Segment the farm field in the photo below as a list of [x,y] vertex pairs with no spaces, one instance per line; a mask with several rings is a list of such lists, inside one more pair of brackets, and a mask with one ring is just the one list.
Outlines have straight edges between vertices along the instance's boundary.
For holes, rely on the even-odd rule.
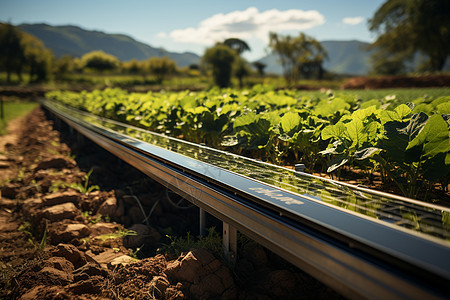
[[55,91],[47,93],[47,98],[108,118],[164,134],[284,166],[293,166],[297,163],[305,164],[307,172],[325,175],[337,179],[350,181],[389,191],[413,198],[448,205],[448,189],[450,169],[450,146],[449,129],[450,97],[448,89],[438,88],[418,89],[366,90],[337,91],[327,90],[319,91],[275,90],[258,85],[249,90],[220,89],[216,88],[204,91],[130,93],[120,89],[110,89],[79,92]]

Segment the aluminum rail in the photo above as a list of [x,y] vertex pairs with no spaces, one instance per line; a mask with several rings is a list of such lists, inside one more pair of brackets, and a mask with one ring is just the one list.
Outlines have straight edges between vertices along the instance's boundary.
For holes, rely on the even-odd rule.
[[[450,280],[450,234],[447,220],[450,210],[405,198],[372,191],[293,171],[160,135],[76,110],[44,99],[41,103],[48,111],[97,144],[184,197],[202,209],[233,226],[248,236],[349,298],[390,299],[447,299]],[[413,222],[405,211],[422,218],[424,222]],[[308,182],[308,186],[299,188],[303,181]],[[261,174],[273,172],[269,177]],[[252,170],[261,170],[254,174]],[[344,204],[345,198],[350,204]]]

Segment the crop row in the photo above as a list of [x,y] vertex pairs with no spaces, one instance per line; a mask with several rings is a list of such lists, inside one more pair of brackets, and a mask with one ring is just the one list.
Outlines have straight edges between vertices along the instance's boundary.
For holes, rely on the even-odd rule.
[[450,176],[450,96],[433,98],[424,96],[402,105],[392,96],[364,101],[354,97],[325,92],[317,96],[304,96],[300,91],[286,90],[276,91],[257,86],[250,90],[216,89],[201,92],[129,93],[120,89],[110,89],[79,93],[64,91],[49,92],[46,97],[97,115],[175,137],[244,155],[281,165],[290,165],[300,162],[305,164],[308,172],[335,172],[338,176],[343,166],[368,174],[379,173],[384,184],[395,183],[405,196],[414,197],[440,183],[443,189],[447,189]]

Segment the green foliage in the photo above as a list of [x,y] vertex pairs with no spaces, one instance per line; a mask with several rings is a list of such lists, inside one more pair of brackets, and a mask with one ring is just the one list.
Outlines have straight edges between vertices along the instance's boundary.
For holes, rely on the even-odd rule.
[[19,77],[20,82],[21,80],[21,72],[24,66],[23,64],[24,58],[24,50],[23,45],[21,41],[22,36],[20,31],[15,27],[10,24],[6,24],[0,23],[0,67],[7,72],[7,83],[11,83],[11,75],[14,71]]
[[89,178],[92,173],[92,168],[88,173],[83,176],[83,183],[68,183],[61,181],[57,181],[53,182],[49,189],[50,192],[56,192],[60,189],[69,188],[73,189],[79,192],[84,194],[88,194],[93,191],[98,190],[100,189],[98,185],[93,185],[89,186]]
[[18,230],[28,235],[28,241],[37,251],[41,251],[42,250],[46,247],[47,243],[47,230],[45,229],[40,241],[41,242],[36,241],[33,232],[33,227],[31,223],[29,222],[25,222],[19,226]]
[[232,49],[225,45],[221,44],[218,44],[213,47],[206,49],[203,57],[203,61],[212,68],[212,72],[215,84],[222,88],[230,86],[230,80],[232,72],[232,66],[234,59],[235,61],[236,53]]
[[19,77],[19,81],[22,81],[22,71],[28,71],[29,73],[30,81],[42,81],[48,79],[51,72],[51,64],[53,59],[53,55],[51,51],[44,47],[43,43],[38,39],[30,34],[24,33],[19,30],[13,25],[0,23],[0,69],[6,70],[7,76],[6,82],[10,84],[12,73],[16,73]]
[[120,63],[118,59],[114,56],[106,53],[102,51],[93,51],[85,54],[81,57],[81,65],[83,68],[96,70],[100,72],[111,70],[118,68]]
[[136,236],[137,234],[135,231],[123,228],[113,233],[109,233],[97,236],[96,238],[98,238],[102,240],[103,242],[109,239],[112,239],[123,238],[127,236]]
[[169,240],[169,244],[165,244],[161,247],[157,249],[157,252],[165,254],[174,259],[178,258],[182,254],[194,249],[205,249],[209,251],[216,257],[223,257],[223,249],[222,238],[219,233],[215,230],[215,226],[208,229],[208,234],[205,236],[191,237],[189,232],[186,237],[175,237],[167,235],[165,237]]
[[[262,86],[256,86],[249,90],[215,89],[199,92],[131,93],[118,89],[78,93],[56,91],[48,93],[47,97],[95,114],[160,133],[221,149],[282,165],[292,165],[300,162],[305,164],[309,172],[320,172],[326,170],[339,173],[343,166],[359,169],[369,174],[379,170],[385,183],[395,182],[405,195],[412,197],[440,182],[445,189],[449,178],[448,169],[450,162],[448,143],[449,130],[448,109],[449,97],[430,93],[425,97],[403,91],[397,95],[394,91],[388,91],[388,95],[370,92],[365,96],[361,92],[315,93],[287,90],[275,91]],[[415,103],[403,104],[399,103],[409,98]]]
[[176,67],[177,69],[176,62],[167,57],[151,57],[145,62],[145,66],[149,71],[151,73],[155,75],[157,80],[157,83],[161,84],[166,76],[176,71]]
[[447,58],[450,53],[450,20],[448,17],[450,14],[450,6],[448,0],[418,0],[414,1],[396,0],[387,0],[376,12],[371,20],[369,20],[370,30],[380,34],[372,47],[379,50],[375,53],[378,66],[385,65],[390,62],[401,63],[406,59],[412,59],[415,54],[419,51],[428,57],[427,68],[432,71],[438,71],[443,69]]
[[278,54],[281,65],[282,65],[284,76],[289,86],[290,85],[296,82],[300,75],[302,75],[306,78],[311,78],[315,72],[320,80],[323,74],[322,64],[327,55],[327,53],[319,42],[313,38],[302,33],[300,33],[298,37],[284,36],[280,36],[272,31],[269,35],[269,46],[274,53]]

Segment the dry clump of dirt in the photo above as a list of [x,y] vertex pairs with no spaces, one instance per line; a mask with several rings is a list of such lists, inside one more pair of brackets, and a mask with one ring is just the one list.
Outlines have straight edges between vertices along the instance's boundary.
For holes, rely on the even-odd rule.
[[[171,231],[190,231],[197,215],[191,211],[174,209],[163,200],[165,193],[163,187],[148,179],[144,179],[132,168],[126,166],[91,145],[74,144],[69,148],[60,132],[53,129],[53,122],[48,120],[41,109],[36,109],[25,119],[13,123],[8,136],[0,137],[1,196],[0,201],[0,298],[5,299],[236,299],[257,299],[341,298],[336,293],[255,243],[249,242],[244,245],[235,266],[231,267],[205,249],[192,249],[176,257],[166,254],[158,254],[157,249],[166,243],[164,235]],[[92,176],[81,169],[82,164],[94,170]],[[101,185],[98,190],[86,190],[95,183]],[[75,160],[71,153],[77,147],[79,151]]]

